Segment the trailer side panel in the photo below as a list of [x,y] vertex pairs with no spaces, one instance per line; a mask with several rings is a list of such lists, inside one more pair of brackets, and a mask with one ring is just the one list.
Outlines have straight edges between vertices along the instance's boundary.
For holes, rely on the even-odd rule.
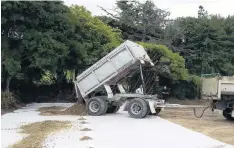
[[207,99],[222,100],[221,95],[234,95],[234,77],[223,76],[223,77],[205,78],[202,79],[202,97],[203,99]]
[[217,77],[213,78],[203,78],[202,81],[202,99],[219,99],[217,98],[218,92],[218,81]]
[[83,98],[93,91],[106,83],[111,83],[111,81],[120,79],[120,77],[123,77],[129,73],[127,72],[134,69],[132,68],[138,68],[134,65],[140,61],[142,62],[146,61],[152,63],[144,48],[141,46],[135,43],[130,41],[127,41],[122,44],[116,48],[100,60],[93,65],[78,76],[76,81],[74,82],[76,83],[80,93]]

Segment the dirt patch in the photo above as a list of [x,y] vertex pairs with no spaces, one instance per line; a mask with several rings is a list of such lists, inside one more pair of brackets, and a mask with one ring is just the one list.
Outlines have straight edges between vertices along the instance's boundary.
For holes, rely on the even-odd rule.
[[72,106],[68,108],[64,111],[63,110],[63,114],[68,115],[87,115],[87,113],[86,106],[82,104],[76,104],[78,103],[75,104]]
[[[234,145],[234,122],[226,120],[222,115],[217,112],[213,112],[209,109],[206,110],[202,118],[197,118],[192,114],[194,114],[192,109],[175,109],[169,108],[171,109],[165,109],[164,111],[160,112],[159,116],[170,121],[185,127],[204,134],[208,136],[223,142]],[[189,105],[193,104],[197,104],[196,101],[186,101]],[[198,116],[200,114],[202,109],[200,109],[196,111]],[[199,104],[200,105],[204,105],[204,101],[203,103]],[[182,101],[182,103],[178,102],[180,104],[184,104]]]
[[1,115],[5,115],[4,114],[12,112],[16,110],[17,109],[1,109]]
[[52,107],[41,108],[37,111],[40,111],[40,115],[48,116],[55,115],[78,115],[82,116],[87,115],[87,113],[85,105],[81,104],[74,104],[74,105],[64,110],[61,109],[61,107],[57,107],[55,108],[54,106]]
[[64,129],[71,127],[71,125],[69,121],[45,121],[41,122],[36,122],[34,123],[21,126],[22,131],[19,133],[27,134],[28,136],[24,138],[20,141],[9,147],[14,148],[40,148],[44,147],[42,145],[43,142],[49,134],[52,134],[61,130]]
[[79,122],[82,124],[87,124],[89,122],[81,121],[83,122]]
[[83,128],[85,129],[81,129],[80,131],[91,131],[91,129],[87,128]]
[[49,112],[60,111],[66,109],[66,107],[58,106],[53,106],[49,107],[42,107],[38,109],[38,111],[43,112]]
[[88,136],[83,136],[85,137],[80,138],[80,141],[91,140],[92,140],[92,138]]
[[86,119],[82,117],[77,120],[86,120]]
[[190,100],[187,99],[183,100],[173,99],[169,99],[167,102],[172,104],[176,104],[189,105],[208,105],[212,102],[209,100],[200,99]]
[[17,107],[5,109],[1,109],[1,116],[7,113],[10,113],[15,111],[16,110],[26,106],[26,104],[22,103],[20,103],[15,106]]

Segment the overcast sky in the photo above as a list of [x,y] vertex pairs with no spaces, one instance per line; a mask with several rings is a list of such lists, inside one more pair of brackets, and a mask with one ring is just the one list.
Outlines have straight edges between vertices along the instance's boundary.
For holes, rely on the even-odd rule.
[[[199,5],[200,5],[204,6],[207,11],[211,14],[219,14],[222,16],[234,15],[234,0],[152,0],[159,8],[167,10],[171,12],[170,18],[174,18],[182,16],[197,16],[197,13]],[[98,6],[104,7],[106,9],[111,9],[116,6],[115,5],[116,0],[64,0],[65,4],[69,5],[74,4],[81,5],[85,6],[88,10],[92,12],[93,15],[105,15],[105,11],[104,13]],[[147,1],[145,0],[138,0],[142,2]]]

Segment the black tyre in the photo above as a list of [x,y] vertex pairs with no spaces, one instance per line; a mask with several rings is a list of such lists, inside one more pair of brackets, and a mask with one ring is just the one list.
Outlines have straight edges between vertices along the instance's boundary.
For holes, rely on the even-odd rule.
[[132,99],[129,103],[128,108],[128,112],[131,117],[136,118],[143,118],[147,116],[149,112],[147,111],[149,110],[148,105],[145,100],[138,98],[134,98],[136,99]]
[[231,120],[234,121],[234,117],[231,116],[232,109],[228,108],[227,107],[224,111],[223,109],[223,115],[227,120]]
[[115,113],[119,110],[120,106],[110,106],[109,108],[108,106],[106,113]]
[[[148,112],[145,116],[146,118],[147,115],[151,115],[151,113],[149,103],[146,99],[142,99],[147,103],[148,108]],[[143,116],[143,118],[144,118],[144,117]]]
[[107,103],[105,99],[98,97],[94,97],[90,99],[89,99],[87,103],[88,114],[92,116],[99,116],[105,113],[107,109]]

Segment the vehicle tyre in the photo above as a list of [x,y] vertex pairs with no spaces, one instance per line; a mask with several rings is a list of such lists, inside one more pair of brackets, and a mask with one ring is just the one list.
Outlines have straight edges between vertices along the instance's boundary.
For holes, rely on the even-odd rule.
[[99,116],[105,113],[107,109],[107,103],[105,99],[104,98],[96,97],[92,97],[92,98],[88,100],[87,104],[88,114],[92,116]]
[[119,110],[120,106],[110,106],[109,108],[108,106],[106,113],[115,113]]
[[133,118],[143,118],[147,116],[148,115],[148,111],[149,109],[148,105],[145,100],[144,100],[140,98],[134,98],[136,99],[132,99],[129,103],[128,110],[129,115]]
[[231,120],[234,121],[234,117],[231,116],[232,109],[228,108],[227,107],[224,111],[223,109],[223,115],[227,120]]
[[[148,111],[148,112],[145,117],[148,115],[152,115],[151,111],[150,110],[149,102],[145,99],[142,99],[147,103]],[[144,118],[144,117],[143,116],[143,118]]]

